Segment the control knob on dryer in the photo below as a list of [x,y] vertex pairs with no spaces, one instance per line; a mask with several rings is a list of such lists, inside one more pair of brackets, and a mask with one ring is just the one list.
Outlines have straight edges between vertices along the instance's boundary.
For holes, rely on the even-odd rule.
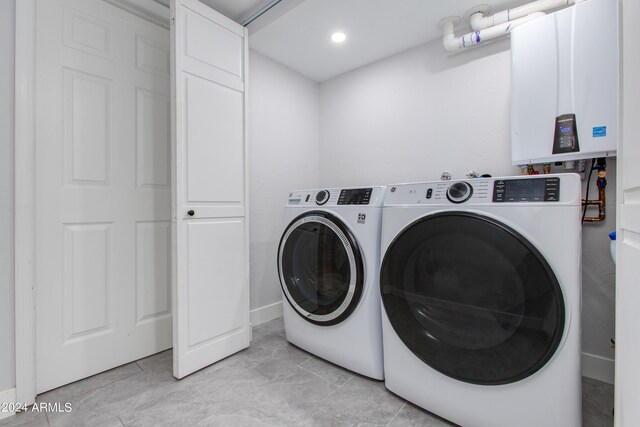
[[463,203],[471,197],[473,193],[473,187],[464,181],[462,181],[453,183],[447,190],[446,195],[448,200],[454,203]]

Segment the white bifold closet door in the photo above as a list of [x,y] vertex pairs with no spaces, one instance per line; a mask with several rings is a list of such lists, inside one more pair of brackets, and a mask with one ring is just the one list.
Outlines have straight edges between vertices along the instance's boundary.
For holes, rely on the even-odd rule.
[[40,393],[166,349],[172,346],[171,257],[170,75],[169,31],[100,0],[37,0],[36,5],[36,303],[36,391]]
[[196,0],[171,0],[171,46],[172,100],[173,174],[174,301],[174,376],[180,378],[247,347],[249,343],[248,245],[245,111],[246,107],[247,30]]
[[640,73],[640,51],[636,45],[637,33],[634,28],[640,16],[640,3],[636,0],[623,0],[622,5],[624,12],[621,16],[622,22],[622,65],[622,139],[619,140],[617,166],[618,223],[616,273],[616,327],[615,426],[620,427],[631,427],[640,425],[640,410],[638,388],[640,381],[640,341],[639,337],[640,311],[640,169],[640,125],[638,119],[640,112],[640,81],[637,77]]
[[247,41],[245,29],[197,1],[179,0],[172,4],[170,31],[101,0],[36,0],[36,22],[36,392],[40,393],[152,354],[174,346],[175,376],[180,378],[248,346],[250,336],[249,323],[245,96]]

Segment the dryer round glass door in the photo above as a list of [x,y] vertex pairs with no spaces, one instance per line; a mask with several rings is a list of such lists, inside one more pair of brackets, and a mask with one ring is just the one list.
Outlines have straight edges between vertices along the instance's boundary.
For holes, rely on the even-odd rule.
[[391,244],[385,254],[381,270],[381,292],[384,309],[394,330],[409,350],[432,368],[454,379],[479,385],[496,385],[516,382],[533,374],[547,363],[559,345],[565,325],[564,299],[558,281],[547,262],[533,245],[513,229],[489,217],[463,212],[445,212],[424,217],[404,229]]
[[362,293],[364,278],[362,257],[358,246],[353,236],[345,225],[337,217],[325,212],[310,212],[295,219],[286,230],[280,242],[278,259],[280,280],[284,295],[292,307],[300,316],[313,323],[321,325],[333,325],[345,320],[356,307]]

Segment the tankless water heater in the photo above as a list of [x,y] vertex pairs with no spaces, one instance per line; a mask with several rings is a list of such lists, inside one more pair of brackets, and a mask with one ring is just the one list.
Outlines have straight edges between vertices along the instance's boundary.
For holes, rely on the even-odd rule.
[[615,156],[619,131],[618,127],[619,91],[619,51],[618,0],[583,0],[570,7],[534,20],[514,29],[511,34],[511,75],[512,79],[511,116],[512,161],[514,165],[519,165]]

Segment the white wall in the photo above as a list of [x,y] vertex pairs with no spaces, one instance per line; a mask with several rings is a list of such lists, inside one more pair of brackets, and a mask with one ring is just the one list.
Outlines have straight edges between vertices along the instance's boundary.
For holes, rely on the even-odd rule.
[[289,192],[297,188],[313,188],[319,185],[318,139],[319,135],[319,89],[316,83],[265,57],[252,51],[250,55],[250,114],[250,183],[251,309],[255,310],[278,302],[282,299],[277,270],[277,249],[283,226],[283,207]]
[[[510,56],[508,40],[455,54],[447,54],[439,40],[415,48],[335,78],[321,84],[320,95],[321,103],[320,174],[322,186],[367,185],[439,179],[442,171],[449,171],[456,177],[464,177],[471,168],[494,176],[520,174],[519,168],[510,165]],[[608,195],[609,216],[606,224],[588,224],[583,227],[583,352],[610,359],[614,358],[608,342],[614,333],[614,266],[608,254],[608,232],[615,230],[615,162],[610,162]],[[612,379],[613,367],[611,360],[606,360],[599,366],[608,372],[599,376],[603,379]]]
[[473,168],[496,175],[519,173],[510,163],[509,132],[510,73],[508,44],[504,42],[454,55],[446,55],[440,41],[435,41],[330,80],[321,85],[321,156],[320,171],[322,184],[327,186],[336,185],[386,183],[438,179],[445,169],[457,176],[463,176]]
[[15,383],[14,352],[14,286],[13,263],[13,165],[14,153],[13,149],[14,87],[14,27],[15,5],[14,0],[0,0],[0,392],[14,387]]

